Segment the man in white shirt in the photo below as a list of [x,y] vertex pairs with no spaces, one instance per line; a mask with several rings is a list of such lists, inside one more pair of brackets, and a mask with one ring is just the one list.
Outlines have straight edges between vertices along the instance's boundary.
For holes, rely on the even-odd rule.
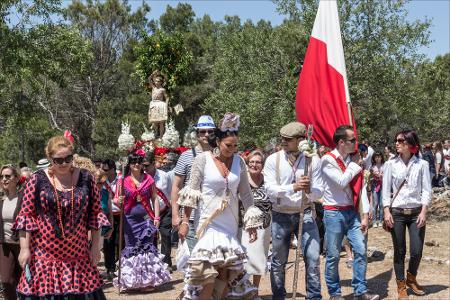
[[367,155],[363,158],[364,164],[364,169],[369,171],[372,165],[372,158],[375,151],[374,150],[369,144],[368,140],[366,139],[365,139],[362,144],[364,144],[367,148]]
[[172,184],[170,175],[163,171],[156,169],[155,162],[155,157],[153,152],[146,154],[143,163],[144,172],[150,175],[155,180],[157,199],[159,201],[160,211],[160,216],[161,220],[158,228],[161,236],[161,252],[164,256],[163,262],[168,264],[170,272],[172,272],[171,249],[172,211],[171,210],[170,199]]
[[[313,205],[312,201],[319,198],[322,192],[320,184],[320,161],[319,157],[313,157],[310,166],[310,176],[304,176],[305,156],[298,149],[298,143],[306,138],[306,129],[304,124],[297,122],[292,122],[280,129],[282,150],[270,155],[266,160],[264,168],[264,183],[273,206],[272,211],[272,241],[271,284],[273,299],[285,299],[286,295],[285,282],[285,267],[288,259],[290,239],[292,232],[298,237],[299,217],[300,210],[304,209],[303,231],[301,236],[302,242],[302,250],[305,263],[307,284],[306,288],[307,294],[306,299],[322,299],[321,294],[320,274],[319,265],[320,241],[319,232],[313,216]],[[308,203],[302,203],[302,192],[307,192]]]
[[343,237],[346,236],[352,247],[354,259],[352,284],[354,291],[354,300],[377,300],[380,296],[371,294],[367,291],[366,270],[367,266],[366,251],[366,245],[364,235],[368,228],[368,208],[364,208],[363,219],[360,218],[358,198],[360,194],[353,196],[363,186],[358,187],[358,179],[362,183],[363,162],[358,153],[350,155],[355,152],[356,139],[352,126],[344,125],[337,128],[332,139],[336,145],[335,149],[322,157],[322,162],[323,198],[326,246],[327,251],[326,255],[325,278],[331,300],[343,300],[338,269],[339,265],[340,253]]
[[445,174],[447,174],[449,173],[450,161],[450,140],[445,140],[444,145],[444,151],[443,149],[444,157],[444,162]]

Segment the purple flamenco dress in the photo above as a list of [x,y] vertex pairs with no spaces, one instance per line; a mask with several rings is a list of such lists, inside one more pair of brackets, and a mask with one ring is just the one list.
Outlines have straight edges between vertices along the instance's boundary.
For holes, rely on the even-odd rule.
[[[151,176],[145,174],[144,179],[137,188],[131,177],[127,176],[124,181],[124,189],[125,193],[124,206],[125,211],[124,218],[124,225],[125,245],[121,255],[121,271],[120,288],[127,290],[149,289],[163,284],[170,281],[171,279],[167,264],[163,263],[164,256],[160,254],[154,244],[156,237],[157,229],[153,223],[154,213],[150,205],[152,189],[154,182]],[[117,277],[113,281],[115,287],[120,286]]]

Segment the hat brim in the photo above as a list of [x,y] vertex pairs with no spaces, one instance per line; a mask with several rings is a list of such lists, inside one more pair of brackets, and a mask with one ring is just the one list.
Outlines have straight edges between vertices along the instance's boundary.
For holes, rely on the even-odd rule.
[[216,127],[211,125],[203,125],[201,126],[196,126],[193,128],[198,129],[216,129]]

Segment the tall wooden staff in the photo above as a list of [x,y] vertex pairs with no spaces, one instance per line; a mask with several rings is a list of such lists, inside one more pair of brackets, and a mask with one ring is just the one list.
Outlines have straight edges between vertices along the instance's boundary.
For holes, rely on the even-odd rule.
[[[298,278],[298,274],[300,259],[300,254],[302,247],[302,235],[304,215],[305,204],[308,200],[306,196],[306,192],[302,190],[302,197],[299,216],[298,234],[296,251],[296,255],[294,267],[294,273],[293,286],[292,299],[296,299],[297,287]],[[308,125],[307,134],[307,138],[306,143],[302,142],[299,145],[299,149],[303,154],[305,158],[304,171],[304,176],[310,176],[309,172],[309,168],[311,161],[312,157],[315,154],[312,149],[311,144],[311,139],[313,132],[313,125]]]
[[119,150],[125,155],[120,159],[122,170],[122,175],[119,196],[120,219],[119,226],[119,250],[118,281],[118,293],[121,294],[121,271],[122,261],[121,256],[123,244],[123,233],[124,203],[124,180],[126,175],[125,172],[125,167],[127,163],[127,158],[126,154],[129,150],[133,148],[135,140],[133,136],[130,133],[130,126],[126,123],[122,123],[122,129],[121,134],[118,139]]
[[119,258],[118,273],[118,294],[122,293],[121,292],[121,271],[122,261],[121,256],[123,245],[123,231],[124,205],[124,190],[125,168],[125,164],[123,160],[122,163],[122,175],[120,188],[119,195],[120,220],[119,225],[119,250],[118,254]]

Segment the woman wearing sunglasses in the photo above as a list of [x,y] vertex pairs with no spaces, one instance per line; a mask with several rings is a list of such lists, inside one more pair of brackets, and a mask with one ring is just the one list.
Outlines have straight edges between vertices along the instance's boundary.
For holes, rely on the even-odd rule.
[[[394,249],[394,269],[396,277],[398,290],[398,299],[408,299],[407,287],[411,288],[415,295],[425,295],[423,288],[417,283],[416,278],[422,255],[425,233],[426,215],[431,199],[431,181],[428,163],[419,157],[420,144],[416,131],[407,130],[396,133],[395,144],[398,155],[385,163],[382,186],[382,194],[384,210],[384,221],[391,233]],[[406,279],[404,270],[406,250],[406,241],[405,234],[406,228],[408,228],[410,243],[410,256]]]
[[20,248],[18,241],[19,240],[17,232],[12,231],[12,227],[21,205],[18,186],[20,178],[18,169],[11,165],[6,165],[0,168],[0,184],[2,195],[0,195],[0,278],[3,289],[1,294],[5,300],[10,300],[17,299],[16,292],[17,285],[19,281],[21,270],[18,261],[18,257]]
[[[128,162],[125,169],[125,177],[123,182],[124,196],[123,209],[124,207],[124,228],[125,245],[121,255],[121,273],[120,284],[118,278],[115,278],[113,282],[115,286],[128,291],[149,291],[160,285],[170,281],[171,279],[167,264],[162,262],[163,257],[155,246],[155,241],[160,219],[159,201],[155,201],[156,197],[156,191],[154,179],[143,171],[142,164],[145,154],[144,150],[140,149],[128,155]],[[121,190],[122,186],[120,182],[117,189]]]
[[[45,151],[50,164],[49,169],[36,171],[25,185],[22,205],[13,229],[20,231],[20,247],[19,262],[24,271],[21,276],[17,291],[20,300],[70,299],[82,299],[103,300],[105,297],[101,288],[103,284],[96,266],[100,258],[100,226],[111,226],[101,210],[99,192],[94,179],[90,172],[73,166],[73,145],[68,139],[62,136],[55,136],[48,141]],[[91,246],[88,241],[88,231],[91,231]]]

